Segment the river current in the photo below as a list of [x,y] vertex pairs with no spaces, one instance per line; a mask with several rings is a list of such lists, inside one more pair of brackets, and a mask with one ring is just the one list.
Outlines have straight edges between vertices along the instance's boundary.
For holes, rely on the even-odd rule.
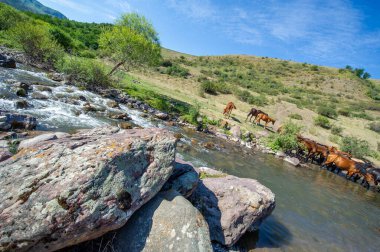
[[[38,130],[61,131],[72,132],[78,129],[88,128],[106,125],[114,125],[118,122],[108,118],[108,113],[127,112],[132,118],[133,123],[145,127],[164,127],[184,135],[179,144],[178,153],[184,160],[192,162],[196,166],[205,166],[215,168],[236,176],[256,179],[273,191],[276,196],[276,207],[271,216],[264,221],[258,232],[245,235],[240,244],[245,248],[263,251],[380,251],[380,194],[375,192],[366,190],[358,184],[348,181],[344,178],[315,166],[309,168],[301,167],[295,167],[273,156],[239,146],[211,136],[176,127],[169,127],[160,122],[143,117],[141,112],[121,105],[119,110],[107,107],[108,100],[96,94],[87,91],[83,91],[75,87],[62,85],[46,78],[45,74],[23,69],[0,69],[0,110],[7,110],[35,116],[39,123]],[[14,102],[20,98],[15,95],[14,81],[24,81],[50,87],[49,91],[38,91],[35,87],[25,99],[31,106],[26,109],[17,109]],[[85,102],[80,100],[78,96],[84,96],[90,103],[102,108],[100,112],[83,113],[82,107]],[[43,100],[30,98],[33,92],[39,92],[50,98]],[[212,150],[203,148],[203,143],[210,141],[216,143],[216,148]]]

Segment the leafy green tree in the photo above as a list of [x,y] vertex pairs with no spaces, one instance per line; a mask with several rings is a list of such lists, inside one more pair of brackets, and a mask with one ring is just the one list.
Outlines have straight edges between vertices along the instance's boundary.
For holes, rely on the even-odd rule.
[[362,76],[364,73],[364,69],[362,68],[355,68],[354,73],[357,77],[362,78]]
[[154,29],[151,23],[150,23],[143,17],[133,13],[123,15],[116,23],[116,24],[112,29],[106,30],[100,35],[99,45],[104,54],[117,63],[108,75],[112,75],[119,67],[123,66],[128,70],[130,66],[133,66],[147,64],[151,65],[159,63],[161,56],[161,49],[157,34]]
[[372,76],[367,72],[365,72],[362,77],[364,79],[368,79]]
[[0,3],[0,30],[6,30],[11,28],[17,24],[19,22],[25,21],[28,19],[27,16],[6,4]]
[[18,24],[10,30],[11,35],[14,42],[16,44],[23,49],[28,57],[32,60],[38,62],[47,64],[49,67],[53,67],[57,60],[63,56],[63,51],[60,45],[53,38],[48,28],[44,23],[40,22],[27,22],[23,23]]

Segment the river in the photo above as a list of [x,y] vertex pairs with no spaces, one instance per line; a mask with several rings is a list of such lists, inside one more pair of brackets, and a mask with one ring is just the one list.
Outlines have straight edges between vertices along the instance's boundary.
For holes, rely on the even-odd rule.
[[[81,90],[75,87],[61,85],[46,78],[44,74],[27,70],[0,69],[0,109],[32,115],[38,118],[39,123],[38,130],[47,130],[72,132],[77,129],[88,128],[106,125],[116,125],[117,121],[108,119],[107,113],[127,112],[131,116],[134,123],[143,127],[164,127],[183,134],[184,138],[180,141],[178,151],[180,156],[198,166],[204,166],[213,167],[236,176],[256,179],[269,188],[276,194],[276,208],[270,217],[264,221],[258,233],[249,234],[244,237],[241,244],[249,249],[255,248],[260,251],[272,250],[287,251],[378,251],[380,247],[380,194],[375,192],[366,190],[358,184],[348,181],[344,178],[315,166],[309,168],[301,167],[295,167],[273,156],[239,146],[211,136],[176,127],[167,127],[162,122],[144,118],[141,112],[122,105],[120,109],[112,109],[107,106],[107,100],[93,93]],[[25,109],[17,109],[14,102],[20,98],[15,95],[13,80],[31,82],[35,82],[45,86],[49,86],[51,90],[42,89],[41,93],[50,98],[45,100],[32,99],[29,95],[26,99],[32,107]],[[93,104],[101,108],[102,112],[82,113],[82,107],[85,102],[80,100],[78,96],[83,96]],[[209,150],[202,147],[202,143],[210,141],[216,143],[216,149]],[[37,92],[36,86],[30,93]]]

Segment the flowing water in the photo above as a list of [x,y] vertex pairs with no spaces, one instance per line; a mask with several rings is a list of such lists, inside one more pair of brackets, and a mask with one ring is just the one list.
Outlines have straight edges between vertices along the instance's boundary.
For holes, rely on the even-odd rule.
[[[197,166],[204,166],[213,167],[236,176],[256,179],[269,188],[276,194],[276,208],[272,214],[262,225],[258,233],[245,235],[241,244],[246,247],[261,250],[300,251],[379,251],[380,245],[380,194],[372,191],[367,191],[358,184],[352,183],[341,177],[317,167],[303,168],[294,167],[280,159],[232,144],[210,136],[171,126],[170,130],[182,133],[184,137],[179,144],[179,155]],[[46,78],[44,74],[25,70],[16,70],[0,69],[0,109],[29,114],[38,118],[40,130],[47,130],[71,132],[76,129],[87,128],[111,124],[117,124],[115,120],[108,119],[108,113],[127,112],[132,118],[135,124],[145,127],[165,127],[164,125],[141,116],[141,112],[130,109],[122,105],[120,109],[112,109],[107,106],[107,100],[97,95],[87,91],[82,91],[74,87],[61,85]],[[33,107],[19,111],[14,104],[18,97],[14,95],[15,90],[11,80],[34,82],[51,87],[51,91],[41,91],[50,98],[46,100],[26,99]],[[84,102],[79,99],[80,95],[101,109],[102,112],[90,113],[83,113],[82,108]],[[216,143],[217,148],[213,150],[205,150],[201,144],[208,141]]]

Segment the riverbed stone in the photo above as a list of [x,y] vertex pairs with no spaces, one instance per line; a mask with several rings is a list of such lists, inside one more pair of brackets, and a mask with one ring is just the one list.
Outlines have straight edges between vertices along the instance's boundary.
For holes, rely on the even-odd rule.
[[171,190],[166,192],[162,192],[136,212],[123,228],[116,233],[112,246],[115,250],[120,252],[161,251],[181,251],[204,252],[212,251],[209,230],[207,223],[199,211],[184,197],[174,190]]
[[298,158],[294,157],[292,157],[288,156],[284,158],[284,162],[285,161],[295,166],[298,166],[300,164],[300,160]]
[[240,178],[222,173],[217,171],[212,171],[209,169],[199,168],[202,179],[189,199],[194,205],[202,213],[209,225],[211,240],[227,246],[231,246],[236,243],[243,234],[248,230],[258,227],[265,218],[271,214],[275,206],[275,197],[271,190],[264,186],[254,179]]
[[40,142],[32,147],[23,149],[10,159],[5,161],[1,164],[6,169],[0,169],[0,217],[1,221],[0,238],[0,251],[53,251],[88,240],[94,239],[112,230],[118,229],[124,225],[134,212],[156,195],[172,173],[175,154],[176,139],[167,131],[160,129],[122,130],[116,127],[105,127],[81,131],[69,137]]
[[46,95],[42,93],[38,92],[33,92],[31,96],[33,99],[46,100],[50,98]]
[[9,57],[5,55],[0,54],[0,67],[9,68],[16,68],[16,61],[12,58]]
[[159,119],[164,120],[168,120],[169,119],[169,115],[167,113],[159,112],[160,113],[156,113],[155,116],[156,117]]
[[232,127],[230,131],[233,137],[239,139],[241,138],[241,131],[240,126],[236,125]]
[[10,128],[14,128],[30,130],[34,129],[37,125],[37,120],[36,118],[29,115],[20,114],[16,113],[11,113],[7,111],[1,111],[0,109],[0,117],[5,115],[6,119],[5,122],[0,122],[0,130],[9,130]]
[[176,157],[176,163],[175,161],[173,173],[169,179],[165,184],[162,189],[162,191],[174,190],[178,192],[182,195],[187,198],[190,196],[197,186],[199,181],[198,174],[191,163],[188,163]]
[[15,107],[18,109],[25,109],[29,107],[29,105],[27,101],[25,100],[17,100],[15,103]]

